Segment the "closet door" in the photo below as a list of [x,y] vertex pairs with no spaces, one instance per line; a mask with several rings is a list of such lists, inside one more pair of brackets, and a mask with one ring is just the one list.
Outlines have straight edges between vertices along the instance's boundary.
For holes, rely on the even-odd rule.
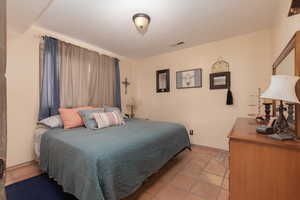
[[6,80],[5,76],[6,70],[6,0],[0,0],[0,200],[2,200],[6,199],[5,194],[5,189],[4,187],[5,183],[5,179],[4,174],[6,166],[6,132],[7,128],[6,107]]

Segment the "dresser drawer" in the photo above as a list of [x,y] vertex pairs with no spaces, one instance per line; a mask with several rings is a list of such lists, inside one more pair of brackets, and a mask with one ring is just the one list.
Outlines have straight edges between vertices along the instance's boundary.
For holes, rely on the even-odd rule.
[[300,200],[300,152],[292,149],[287,149],[275,146],[242,141],[238,140],[230,140],[230,164],[229,162],[230,173],[229,182],[230,200]]

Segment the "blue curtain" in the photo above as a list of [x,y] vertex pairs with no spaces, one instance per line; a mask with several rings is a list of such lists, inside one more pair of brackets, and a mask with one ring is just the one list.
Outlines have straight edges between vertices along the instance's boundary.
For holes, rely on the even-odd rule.
[[39,120],[58,114],[58,110],[60,105],[59,90],[59,49],[58,47],[60,42],[56,39],[44,36],[44,47],[42,68],[43,72],[42,79],[42,85],[40,99]]
[[120,108],[121,111],[121,95],[120,80],[120,75],[119,60],[117,59],[115,59],[115,72],[116,77],[115,79],[116,81],[115,88],[116,86],[115,91],[115,105]]

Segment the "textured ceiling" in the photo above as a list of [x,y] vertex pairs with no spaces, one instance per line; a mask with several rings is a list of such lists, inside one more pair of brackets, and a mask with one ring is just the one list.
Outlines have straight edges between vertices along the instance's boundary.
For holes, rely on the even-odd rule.
[[[126,57],[137,58],[156,55],[162,53],[222,39],[233,36],[256,31],[271,26],[278,0],[184,0],[54,0],[51,4],[33,23],[38,26],[87,42]],[[147,33],[143,36],[138,33],[132,22],[132,16],[138,12],[144,12],[150,15],[152,19]],[[36,7],[40,10],[42,0],[31,0],[28,2],[37,2],[33,4],[22,5],[23,12],[32,11]],[[179,41],[183,41],[186,43],[179,47],[171,47],[171,45]],[[8,0],[13,1],[22,2],[17,0]]]

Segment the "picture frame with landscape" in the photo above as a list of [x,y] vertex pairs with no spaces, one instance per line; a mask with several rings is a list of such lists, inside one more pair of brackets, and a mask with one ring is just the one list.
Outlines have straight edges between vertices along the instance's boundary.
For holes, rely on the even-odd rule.
[[220,72],[218,73],[214,73],[210,74],[210,89],[226,89],[230,88],[230,72]]
[[202,86],[202,69],[200,68],[195,69],[176,72],[176,87],[177,89],[194,88],[201,88]]

